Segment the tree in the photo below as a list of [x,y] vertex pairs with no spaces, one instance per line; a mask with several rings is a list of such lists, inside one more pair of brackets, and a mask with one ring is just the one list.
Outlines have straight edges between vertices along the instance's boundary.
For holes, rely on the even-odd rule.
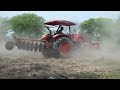
[[115,20],[114,24],[115,22],[113,35],[115,41],[119,44],[120,44],[120,15],[117,16],[119,17]]
[[15,16],[10,19],[9,21],[13,30],[14,31],[16,32],[14,33],[22,37],[28,36],[32,36],[31,35],[36,38],[36,37],[41,36],[44,32],[44,27],[45,29],[44,24],[44,18],[36,15],[35,14],[27,13],[23,13],[25,14]]
[[0,17],[0,39],[4,39],[5,37],[5,36],[11,28],[9,22],[9,18],[5,17],[7,18]]
[[109,37],[110,36],[108,32],[112,30],[109,29],[113,29],[112,27],[113,23],[113,20],[108,18],[90,18],[90,19],[85,21],[81,23],[80,24],[80,33],[83,34],[85,32],[89,33],[90,35],[98,39],[100,39],[102,37]]

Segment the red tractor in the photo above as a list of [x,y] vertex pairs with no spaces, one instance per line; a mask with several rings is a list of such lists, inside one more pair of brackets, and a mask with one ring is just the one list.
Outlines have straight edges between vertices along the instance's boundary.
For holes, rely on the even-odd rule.
[[[80,47],[91,48],[98,48],[100,47],[99,43],[91,43],[91,39],[89,38],[86,39],[84,38],[79,34],[72,33],[71,26],[77,25],[74,23],[69,21],[63,20],[56,20],[54,21],[46,22],[44,23],[46,28],[47,28],[49,32],[48,34],[44,35],[40,38],[37,40],[21,39],[21,38],[14,36],[13,38],[15,39],[12,41],[8,41],[5,46],[6,49],[8,50],[12,50],[14,47],[15,46],[20,50],[33,51],[33,49],[36,53],[38,51],[42,53],[44,57],[51,57],[55,58],[66,57],[70,54],[71,51]],[[68,33],[66,34],[62,32],[63,28],[63,26],[68,27],[69,29]],[[50,26],[58,27],[57,28],[56,33],[52,34],[52,29],[51,31]]]

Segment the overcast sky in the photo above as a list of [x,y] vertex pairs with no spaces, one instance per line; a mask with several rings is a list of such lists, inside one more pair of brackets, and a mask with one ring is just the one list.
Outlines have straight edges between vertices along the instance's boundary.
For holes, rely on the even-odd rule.
[[56,20],[62,19],[74,21],[79,23],[80,22],[81,22],[90,18],[93,18],[102,17],[116,19],[117,17],[120,13],[120,11],[0,11],[0,16],[5,17],[12,17],[16,15],[24,13],[29,13],[27,12],[33,13],[37,15],[42,16],[47,20],[53,20],[58,19]]

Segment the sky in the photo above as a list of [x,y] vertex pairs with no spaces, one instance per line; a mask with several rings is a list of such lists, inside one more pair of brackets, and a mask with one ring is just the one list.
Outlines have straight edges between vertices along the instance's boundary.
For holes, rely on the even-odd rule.
[[45,20],[49,21],[50,20],[62,20],[60,19],[64,20],[68,20],[80,23],[81,22],[90,18],[96,18],[101,17],[115,19],[119,16],[117,15],[120,15],[120,11],[0,11],[0,16],[3,17],[9,17],[9,18],[17,15],[30,12],[31,13],[33,13],[39,16],[41,16],[45,18]]

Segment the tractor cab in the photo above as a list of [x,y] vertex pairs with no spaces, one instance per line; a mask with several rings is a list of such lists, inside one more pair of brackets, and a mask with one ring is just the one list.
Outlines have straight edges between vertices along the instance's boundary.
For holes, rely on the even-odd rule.
[[[68,27],[69,31],[69,35],[70,33],[70,27],[77,24],[74,23],[69,21],[63,20],[57,20],[53,21],[50,21],[43,24],[45,24],[45,28],[46,26],[49,31],[51,35],[51,31],[50,28],[55,28],[57,29],[55,30],[56,32],[55,31],[56,34],[60,32],[60,31],[64,31],[64,28],[67,27]],[[51,26],[52,26],[53,27],[51,27]]]
[[75,23],[65,20],[56,20],[47,22],[44,23],[46,28],[48,29],[49,33],[50,34],[46,34],[52,36],[54,38],[61,35],[65,35],[72,39],[73,41],[77,42],[82,43],[82,39],[81,35],[77,33],[77,31],[73,28],[71,28],[76,26],[76,24]]

